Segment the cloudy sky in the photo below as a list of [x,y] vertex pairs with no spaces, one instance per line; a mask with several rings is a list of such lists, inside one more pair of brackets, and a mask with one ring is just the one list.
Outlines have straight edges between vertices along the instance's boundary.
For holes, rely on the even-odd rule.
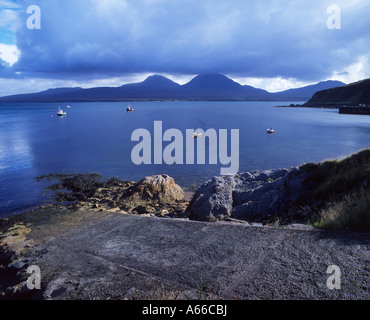
[[[50,87],[75,86],[89,87],[96,86],[115,86],[143,80],[150,74],[162,74],[182,84],[188,82],[195,74],[221,72],[238,82],[273,91],[278,91],[330,79],[340,80],[348,83],[370,77],[370,0],[263,0],[60,0],[0,0],[0,96],[19,93],[40,91]],[[26,11],[33,4],[40,8],[41,29],[29,29],[27,22],[34,16]],[[334,11],[327,10],[333,5],[339,10],[340,20],[333,20]],[[339,29],[327,28],[335,24]]]

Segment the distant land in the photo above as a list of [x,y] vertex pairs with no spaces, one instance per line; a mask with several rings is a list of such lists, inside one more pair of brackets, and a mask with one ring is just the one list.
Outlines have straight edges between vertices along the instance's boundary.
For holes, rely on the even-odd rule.
[[340,107],[344,105],[350,106],[363,105],[370,105],[370,78],[343,86],[320,91],[316,92],[310,100],[306,102],[303,106],[310,107],[331,107],[336,108]]
[[339,81],[325,81],[317,84],[289,90],[273,93],[246,85],[242,85],[223,75],[218,73],[198,75],[188,83],[181,85],[161,75],[155,75],[149,76],[144,82],[123,85],[119,87],[101,87],[85,89],[79,87],[73,88],[60,88],[50,89],[37,93],[23,94],[1,97],[0,102],[72,102],[117,101],[152,100],[209,100],[256,101],[307,101],[318,91],[338,87],[346,85]]

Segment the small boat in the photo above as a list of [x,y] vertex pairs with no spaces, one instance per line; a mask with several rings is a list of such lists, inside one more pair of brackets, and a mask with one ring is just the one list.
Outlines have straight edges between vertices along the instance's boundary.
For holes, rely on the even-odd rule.
[[59,108],[58,112],[57,113],[58,116],[65,116],[68,114]]
[[195,133],[197,132],[193,133],[192,137],[195,138],[197,138],[201,136],[203,134],[201,133]]
[[271,127],[271,129],[267,129],[267,133],[271,134],[275,132],[274,131]]
[[128,106],[126,110],[126,112],[133,112],[134,110],[135,109],[130,106]]

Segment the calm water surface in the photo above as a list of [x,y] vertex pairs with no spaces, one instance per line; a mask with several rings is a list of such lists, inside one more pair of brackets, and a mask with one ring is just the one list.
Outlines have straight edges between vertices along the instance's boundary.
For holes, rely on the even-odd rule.
[[[221,165],[149,165],[135,166],[131,160],[131,150],[137,143],[131,141],[131,134],[135,129],[144,128],[152,132],[154,121],[163,121],[163,131],[172,128],[180,129],[185,134],[185,129],[240,129],[240,172],[255,170],[297,166],[303,163],[331,158],[340,158],[349,154],[370,146],[370,117],[358,115],[339,115],[336,109],[278,108],[274,106],[288,104],[279,102],[142,102],[132,103],[135,113],[125,113],[126,103],[72,103],[70,109],[66,109],[66,104],[0,104],[0,217],[39,204],[49,198],[43,191],[43,184],[34,181],[34,177],[54,172],[67,173],[99,173],[104,176],[136,181],[148,175],[167,173],[184,188],[192,187],[220,173]],[[55,115],[59,105],[68,112],[66,117],[60,118]],[[276,132],[272,135],[266,134],[266,128],[274,127]]]

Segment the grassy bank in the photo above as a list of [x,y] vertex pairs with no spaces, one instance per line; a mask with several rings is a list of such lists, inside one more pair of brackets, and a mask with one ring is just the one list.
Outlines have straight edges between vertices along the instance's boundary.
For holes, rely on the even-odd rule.
[[362,190],[354,192],[347,196],[345,196],[343,200],[332,204],[329,208],[323,210],[313,223],[314,226],[336,230],[347,230],[370,231],[370,191],[369,190]]
[[366,149],[341,160],[330,160],[317,164],[308,164],[301,167],[311,172],[308,184],[314,186],[311,196],[312,198],[323,200],[327,206],[323,209],[310,220],[313,225],[329,229],[342,230],[370,231],[370,149]]

